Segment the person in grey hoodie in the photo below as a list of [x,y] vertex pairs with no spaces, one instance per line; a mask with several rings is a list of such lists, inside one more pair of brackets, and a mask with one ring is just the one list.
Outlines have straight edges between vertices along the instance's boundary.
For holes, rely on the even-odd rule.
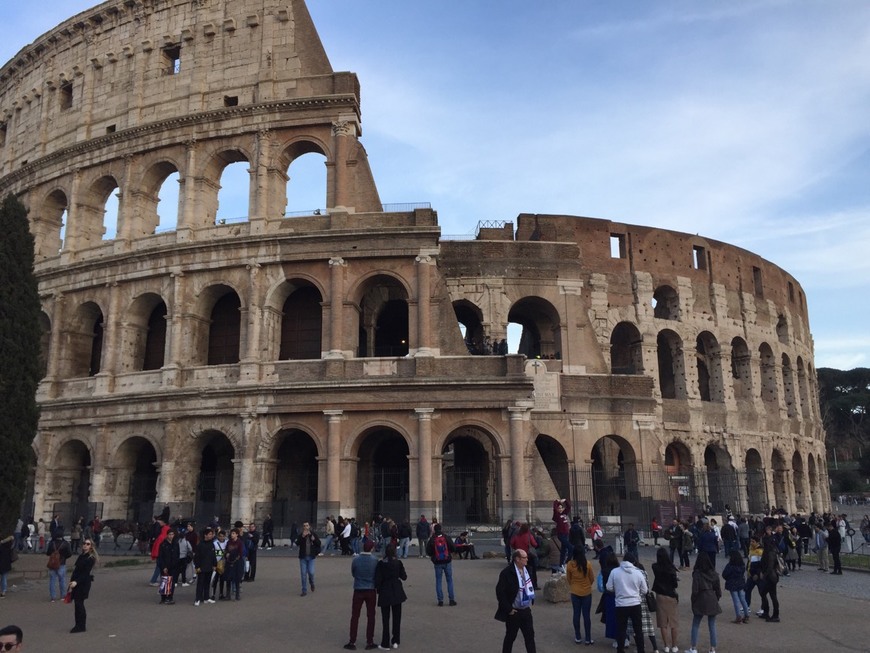
[[628,553],[619,566],[611,572],[607,580],[606,589],[615,594],[615,607],[617,626],[617,653],[624,653],[626,640],[627,625],[630,619],[634,631],[636,644],[638,653],[645,653],[645,646],[642,625],[642,613],[641,604],[649,590],[644,576],[639,569],[634,566],[635,559]]

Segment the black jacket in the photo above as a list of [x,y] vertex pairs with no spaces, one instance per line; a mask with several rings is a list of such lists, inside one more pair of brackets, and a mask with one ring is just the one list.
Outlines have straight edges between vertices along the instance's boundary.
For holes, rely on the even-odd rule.
[[177,540],[173,539],[171,543],[168,538],[161,543],[158,554],[157,564],[160,569],[162,574],[174,575],[178,566],[180,554]]
[[203,539],[197,546],[194,553],[194,564],[199,573],[206,574],[211,574],[217,563],[216,553],[213,540],[207,540]]
[[400,604],[406,601],[407,597],[403,587],[402,581],[407,580],[407,575],[402,562],[395,558],[379,560],[375,570],[375,585],[378,595],[378,606],[388,606]]
[[498,607],[494,617],[498,621],[506,621],[510,612],[513,608],[513,603],[520,588],[515,565],[511,561],[500,573],[496,588],[496,596],[498,603]]
[[70,582],[76,582],[76,587],[72,589],[72,598],[84,600],[88,598],[93,578],[91,574],[95,563],[95,558],[93,555],[84,553],[79,555],[75,563]]

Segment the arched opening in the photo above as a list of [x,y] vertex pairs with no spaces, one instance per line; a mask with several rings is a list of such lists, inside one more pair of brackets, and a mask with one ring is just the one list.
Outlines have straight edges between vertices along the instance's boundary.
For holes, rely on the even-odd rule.
[[69,377],[73,378],[80,377],[93,376],[100,372],[103,338],[103,315],[98,305],[92,302],[87,302],[78,307],[71,321],[66,343],[69,348]]
[[135,299],[122,326],[125,332],[124,339],[130,345],[124,349],[128,352],[123,366],[126,371],[141,371],[162,369],[164,363],[167,323],[167,306],[159,295],[152,293],[146,293]]
[[722,376],[720,349],[716,337],[706,331],[699,334],[696,340],[696,364],[697,368],[699,396],[702,401],[724,403],[724,392]]
[[221,155],[224,160],[229,161],[221,172],[217,197],[215,215],[215,224],[220,225],[247,221],[250,214],[249,200],[250,184],[250,164],[239,151],[229,151]]
[[276,526],[287,527],[294,523],[301,527],[304,522],[315,523],[318,492],[318,453],[316,444],[309,434],[297,429],[289,429],[280,432],[277,437],[281,443],[277,451],[277,464],[272,494],[272,515]]
[[359,521],[368,521],[374,515],[380,514],[390,517],[398,523],[410,519],[408,446],[403,437],[393,429],[385,428],[372,429],[365,435],[359,447],[357,474],[357,516]]
[[229,290],[216,301],[211,311],[208,341],[208,348],[207,365],[235,364],[239,362],[241,317],[241,302],[235,291]]
[[711,504],[715,512],[724,513],[726,504],[730,507],[737,506],[738,496],[736,479],[730,455],[721,445],[708,445],[704,453],[704,460],[706,469],[707,491],[707,503]]
[[279,355],[280,360],[320,359],[322,350],[322,298],[318,289],[312,285],[303,282],[288,296],[284,303],[282,311],[281,336]]
[[157,202],[156,206],[157,222],[153,229],[153,233],[161,233],[175,230],[177,227],[180,203],[180,173],[176,170],[172,170],[162,181],[157,192]]
[[761,455],[756,449],[748,449],[746,453],[745,462],[747,492],[746,490],[748,512],[755,514],[760,514],[766,512],[768,505],[767,485]]
[[668,285],[662,285],[655,290],[653,295],[652,304],[654,311],[654,317],[667,320],[680,320],[680,311],[679,296],[676,290],[672,287]]
[[393,357],[404,356],[409,353],[409,319],[407,295],[403,286],[394,278],[384,275],[378,275],[367,283],[359,305],[359,325],[358,356],[363,357]]
[[797,413],[795,402],[794,377],[789,357],[784,353],[781,358],[782,366],[782,380],[785,403],[788,417],[791,418],[795,417]]
[[138,215],[139,223],[130,231],[136,235],[145,235],[172,230],[176,229],[179,210],[179,175],[177,167],[169,161],[161,161],[151,166],[143,176],[141,191],[135,198],[139,208]]
[[40,343],[39,366],[40,379],[44,378],[47,373],[50,353],[51,331],[52,327],[50,319],[44,312],[40,312],[39,316],[40,336]]
[[809,453],[807,461],[808,478],[811,495],[812,504],[809,509],[821,513],[820,507],[823,505],[821,483],[816,466],[814,456]]
[[164,362],[166,338],[166,330],[167,326],[166,322],[167,310],[165,303],[162,300],[152,311],[148,319],[142,370],[153,370],[162,369]]
[[772,350],[767,343],[762,343],[759,347],[760,366],[761,376],[761,397],[764,402],[769,403],[778,403],[778,398],[776,372],[776,365]]
[[637,502],[640,498],[637,477],[635,452],[629,443],[620,436],[604,436],[596,442],[591,451],[592,465],[593,497],[595,513],[598,517],[612,515],[633,514],[631,501]]
[[493,343],[488,334],[485,334],[482,321],[483,317],[481,309],[469,301],[464,299],[453,302],[453,306],[457,321],[462,332],[466,348],[471,355],[500,354],[499,343]]
[[739,337],[734,337],[731,342],[731,362],[732,382],[735,399],[750,399],[752,396],[752,379],[751,358],[749,350],[745,340]]
[[685,369],[684,364],[682,342],[679,336],[671,330],[662,330],[657,337],[657,353],[659,388],[663,399],[686,399]]
[[777,508],[784,508],[790,512],[788,505],[788,472],[785,458],[779,449],[773,449],[771,459],[771,466],[773,473],[774,501]]
[[809,507],[811,503],[810,498],[808,495],[804,470],[803,461],[799,452],[795,451],[792,458],[792,469],[796,512],[802,513],[809,512]]
[[294,144],[294,157],[287,171],[288,179],[286,197],[286,215],[290,216],[299,215],[316,215],[325,214],[327,205],[327,177],[326,158],[317,145],[306,142]]
[[196,494],[195,518],[198,523],[209,523],[216,515],[222,524],[230,523],[232,507],[235,450],[231,442],[223,433],[216,431],[208,431],[202,434],[204,444],[201,453],[200,466]]
[[[154,505],[157,494],[158,471],[156,467],[157,455],[153,445],[146,439],[138,436],[129,438],[122,443],[115,456],[114,467],[116,482],[117,499],[122,503],[113,510],[106,510],[107,515],[139,522],[147,522],[155,514]],[[126,495],[122,494],[126,489]]]
[[636,326],[629,322],[620,322],[615,327],[611,335],[610,343],[611,363],[611,373],[632,375],[643,374],[644,370],[642,351],[642,337]]
[[547,435],[540,434],[535,440],[536,448],[544,467],[544,473],[533,473],[536,485],[541,486],[536,488],[536,496],[570,497],[570,484],[568,458],[564,447],[555,439]]
[[561,324],[558,312],[551,303],[541,297],[526,297],[513,304],[508,315],[508,322],[522,327],[517,353],[524,355],[528,358],[555,359],[561,359]]
[[103,222],[102,241],[113,240],[118,236],[118,227],[120,212],[120,190],[111,177],[106,177],[101,180],[109,188],[109,182],[112,182],[107,197],[104,203],[103,212]]
[[65,233],[65,226],[67,219],[68,199],[65,193],[59,189],[54,189],[43,202],[39,216],[36,219],[44,223],[45,227],[36,233],[37,239],[35,246],[35,253],[37,258],[46,258],[55,256],[62,250]]
[[789,345],[789,334],[788,321],[784,315],[779,315],[777,320],[776,331],[777,336],[781,344],[785,345]]
[[807,377],[804,362],[802,358],[798,356],[797,361],[797,369],[798,387],[801,409],[801,414],[805,420],[812,417],[809,396]]
[[[675,441],[667,445],[664,456],[664,465],[667,476],[670,493],[669,500],[675,503],[682,504],[691,503],[693,511],[701,501],[698,493],[691,453],[687,446],[683,442]],[[680,515],[685,511],[680,510]]]
[[499,495],[496,464],[496,455],[491,441],[487,434],[476,429],[468,427],[457,430],[450,435],[442,450],[442,522],[454,525],[497,523],[499,519]]
[[94,513],[94,505],[89,502],[91,479],[90,480],[91,457],[88,447],[82,442],[78,440],[71,440],[64,443],[58,451],[54,468],[49,475],[49,480],[53,489],[52,495],[58,499],[54,506],[54,510],[65,519],[64,523],[71,525],[79,516],[83,516],[86,520],[92,518]]

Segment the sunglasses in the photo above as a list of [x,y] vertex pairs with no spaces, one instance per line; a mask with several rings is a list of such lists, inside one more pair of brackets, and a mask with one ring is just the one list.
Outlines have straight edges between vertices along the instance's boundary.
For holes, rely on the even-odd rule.
[[88,542],[86,542],[82,544],[84,545],[82,546],[92,546],[92,543]]
[[14,648],[18,646],[19,643],[15,642],[6,642],[1,644],[0,645],[0,650],[6,651],[10,651]]

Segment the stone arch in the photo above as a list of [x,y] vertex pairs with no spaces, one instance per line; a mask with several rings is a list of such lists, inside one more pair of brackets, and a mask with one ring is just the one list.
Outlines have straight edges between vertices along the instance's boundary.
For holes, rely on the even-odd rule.
[[815,461],[815,458],[811,452],[807,457],[807,469],[808,479],[811,495],[812,502],[811,509],[819,512],[823,505],[821,485],[821,481]]
[[804,513],[809,512],[811,504],[811,498],[807,489],[806,480],[803,462],[800,452],[796,449],[793,454],[792,459],[792,468],[793,486],[795,501],[794,507],[797,512]]
[[539,434],[534,441],[536,457],[543,463],[543,470],[539,473],[533,473],[533,481],[536,496],[570,497],[570,484],[569,461],[567,453],[564,447],[557,439],[545,434]]
[[468,299],[461,299],[453,302],[453,307],[457,322],[464,331],[464,343],[469,353],[474,355],[498,353],[498,343],[491,343],[489,335],[485,333],[483,323],[483,311]]
[[598,439],[594,444],[590,454],[592,462],[592,485],[595,516],[623,514],[621,506],[623,501],[640,499],[640,495],[638,483],[636,454],[633,447],[624,437],[617,435],[608,435]]
[[721,350],[717,340],[711,332],[704,331],[697,336],[695,353],[697,370],[699,395],[702,401],[723,403],[725,398],[721,362]]
[[[241,313],[242,307],[240,295],[234,287],[223,281],[204,287],[197,296],[195,313],[198,318],[193,320],[192,337],[192,356],[194,365],[224,364],[238,362],[241,345]],[[220,320],[215,322],[216,317]]]
[[671,285],[661,285],[655,289],[651,303],[655,318],[669,320],[679,320],[681,316],[679,296],[678,292]]
[[785,315],[780,314],[777,319],[777,323],[775,329],[779,342],[784,345],[789,345],[789,328],[788,321]]
[[284,428],[273,438],[274,471],[270,491],[272,507],[271,513],[277,526],[289,526],[294,523],[300,525],[306,521],[313,523],[316,521],[316,510],[318,495],[319,467],[318,458],[319,454],[317,440],[300,428]]
[[396,276],[384,273],[374,273],[361,280],[353,290],[350,296],[355,298],[357,323],[358,343],[357,356],[362,357],[385,357],[406,356],[409,352],[410,342],[409,289],[403,280]]
[[704,450],[704,462],[706,470],[707,494],[707,503],[711,504],[715,512],[724,513],[726,505],[731,506],[738,506],[737,484],[730,454],[724,446],[717,444],[709,444]]
[[481,523],[497,523],[499,519],[501,494],[500,487],[498,450],[496,441],[488,431],[475,426],[464,425],[451,431],[444,441],[441,450],[442,522],[456,524]]
[[[221,188],[221,180],[227,167],[237,163],[247,163],[250,167],[250,162],[254,160],[252,153],[237,145],[220,149],[209,156],[203,171],[203,178],[200,185],[201,189],[201,201],[200,212],[203,217],[204,223],[213,225],[218,223],[219,201],[219,196]],[[250,198],[250,181],[246,196]],[[249,205],[246,215],[250,215],[250,207]]]
[[675,439],[665,447],[663,459],[664,467],[667,477],[669,496],[660,498],[671,501],[677,504],[683,504],[687,502],[694,502],[695,506],[701,503],[698,490],[692,453],[689,447],[681,440]]
[[165,360],[167,325],[167,305],[161,296],[152,292],[147,292],[135,298],[129,309],[123,326],[125,347],[121,350],[126,353],[122,365],[123,371],[138,371],[157,370],[163,367]]
[[55,188],[43,200],[35,217],[34,221],[40,224],[35,233],[35,254],[37,259],[42,259],[57,256],[64,246],[65,226],[68,214],[69,202],[67,192],[60,188]]
[[114,478],[114,492],[107,492],[107,504],[104,508],[104,515],[108,517],[132,520],[138,522],[146,522],[155,514],[154,505],[157,495],[158,467],[160,456],[158,448],[150,439],[139,435],[124,439],[117,448],[110,458],[110,470]]
[[[178,218],[180,214],[180,199],[176,204],[174,212],[168,207],[158,210],[165,185],[171,176],[180,177],[180,167],[178,163],[167,157],[150,165],[143,175],[137,200],[139,212],[138,221],[132,230],[134,236],[138,236],[156,233],[159,230],[168,230],[170,223],[177,226]],[[161,212],[171,216],[171,220],[162,219]],[[180,196],[176,188],[174,193],[170,193],[176,196]]]
[[60,513],[66,523],[71,525],[79,516],[90,518],[91,514],[90,500],[92,453],[88,444],[77,438],[71,438],[61,443],[54,458],[54,466],[49,470],[47,481],[51,489],[46,495],[53,498],[57,502],[53,510]]
[[290,289],[282,306],[281,313],[280,339],[278,345],[278,360],[288,360],[319,359],[323,350],[322,335],[323,315],[323,298],[319,288],[312,283],[295,279],[286,281]]
[[764,466],[761,455],[757,449],[753,448],[749,448],[746,452],[745,457],[747,507],[749,512],[755,514],[760,514],[766,512],[768,505],[768,500],[767,485]]
[[103,313],[97,302],[89,301],[78,306],[72,316],[66,334],[66,358],[68,366],[66,377],[71,378],[93,376],[100,372],[102,360],[103,336]]
[[732,385],[735,399],[750,399],[752,396],[752,376],[751,355],[745,340],[739,336],[733,338],[731,342],[731,365]]
[[535,296],[526,296],[513,303],[508,314],[508,322],[520,325],[522,329],[517,353],[522,354],[529,358],[550,358],[561,359],[562,350],[561,339],[562,322],[558,311],[552,303],[543,298]]
[[784,508],[788,511],[788,473],[785,455],[777,448],[773,448],[771,456],[771,466],[773,477],[774,500],[777,508]]
[[687,445],[679,440],[674,440],[666,446],[664,454],[664,464],[666,472],[670,475],[684,475],[692,473],[694,466],[691,451]]
[[791,418],[795,417],[797,413],[794,384],[794,376],[790,360],[787,354],[783,353],[781,359],[781,369],[784,398],[788,417]]
[[659,332],[657,336],[657,351],[659,390],[663,399],[687,399],[685,368],[682,341],[677,333],[668,329]]
[[236,449],[228,436],[221,431],[206,429],[196,438],[200,441],[198,479],[196,489],[195,518],[198,523],[208,523],[217,515],[221,524],[230,523],[232,516],[232,505],[235,470],[233,461],[236,456]]
[[614,328],[611,334],[610,342],[611,374],[620,374],[639,375],[644,373],[643,356],[643,338],[637,327],[632,322],[620,322]]
[[778,402],[778,398],[776,374],[776,364],[772,349],[765,341],[759,346],[759,350],[761,378],[761,397],[764,402],[774,404]]
[[383,426],[374,426],[361,433],[355,442],[358,458],[356,484],[356,513],[359,521],[369,521],[373,515],[380,514],[393,518],[397,523],[410,518],[409,446],[405,436],[397,430]]
[[[328,165],[329,159],[326,149],[318,141],[305,137],[291,143],[284,149],[280,158],[286,181],[285,196],[285,205],[290,213],[315,210],[327,207],[328,203]],[[310,184],[315,185],[318,192],[322,192],[322,196],[318,203],[313,206],[302,206],[295,199],[300,188],[294,181],[294,172],[298,173],[300,165],[304,167],[306,172],[306,179]],[[320,168],[318,174],[312,175],[313,168],[316,164],[315,158],[320,160]],[[306,188],[305,195],[311,198],[311,189]]]
[[111,174],[103,174],[89,184],[82,184],[83,191],[80,197],[76,202],[75,212],[73,216],[75,223],[71,225],[74,230],[77,249],[85,249],[99,245],[105,239],[112,239],[117,232],[120,217],[117,212],[112,216],[109,205],[110,197],[120,189],[117,177]]

